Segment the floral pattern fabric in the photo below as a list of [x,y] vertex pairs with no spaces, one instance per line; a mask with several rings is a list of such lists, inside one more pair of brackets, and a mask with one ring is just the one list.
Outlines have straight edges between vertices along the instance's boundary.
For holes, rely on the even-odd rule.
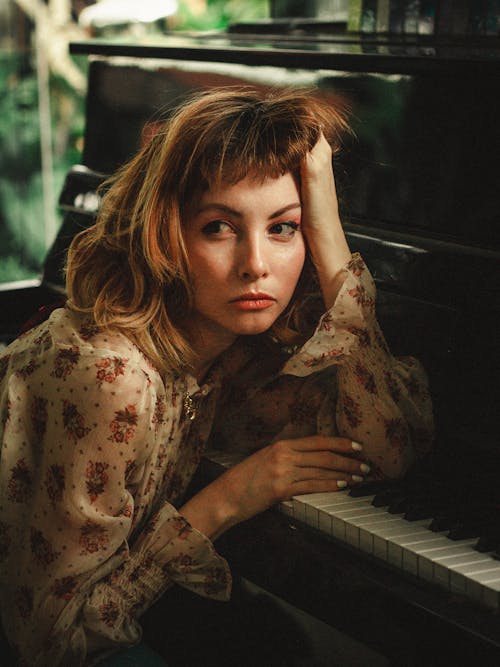
[[[431,444],[432,416],[425,376],[416,360],[392,358],[376,321],[374,283],[360,256],[355,254],[346,269],[346,280],[333,307],[321,319],[313,336],[295,353],[284,352],[279,345],[262,346],[239,340],[215,365],[200,388],[192,376],[172,373],[162,378],[137,347],[122,335],[101,331],[90,321],[64,309],[55,310],[48,320],[15,340],[0,356],[0,603],[4,630],[26,665],[84,665],[100,652],[136,643],[140,638],[139,616],[175,582],[209,598],[228,599],[231,583],[230,570],[209,539],[191,526],[176,510],[210,439],[211,446],[228,447],[248,452],[283,437],[301,437],[317,433],[348,436],[362,443],[376,475],[398,476]],[[192,398],[192,415],[184,407],[186,395]]]

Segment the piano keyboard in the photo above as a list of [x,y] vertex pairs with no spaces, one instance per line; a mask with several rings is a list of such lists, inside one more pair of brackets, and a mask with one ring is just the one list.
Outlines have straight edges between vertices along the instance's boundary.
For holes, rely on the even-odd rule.
[[[278,509],[285,514],[404,572],[454,593],[461,594],[478,603],[495,610],[500,610],[500,562],[487,553],[481,553],[474,549],[477,539],[450,540],[445,534],[429,530],[431,519],[412,521],[405,520],[401,515],[389,513],[385,508],[372,506],[373,495],[353,497],[346,491],[300,495],[279,504]],[[211,451],[207,456],[211,460],[227,468],[237,463],[241,455]]]

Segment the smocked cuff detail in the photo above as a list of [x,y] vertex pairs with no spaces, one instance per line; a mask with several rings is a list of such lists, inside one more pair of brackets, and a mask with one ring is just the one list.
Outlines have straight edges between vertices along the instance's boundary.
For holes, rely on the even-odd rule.
[[124,564],[112,578],[110,583],[122,590],[129,606],[139,613],[161,595],[170,584],[176,583],[203,596],[221,600],[229,599],[231,588],[231,576],[228,564],[216,551],[211,541],[204,535],[193,527],[170,504],[166,503],[148,524],[134,549]]

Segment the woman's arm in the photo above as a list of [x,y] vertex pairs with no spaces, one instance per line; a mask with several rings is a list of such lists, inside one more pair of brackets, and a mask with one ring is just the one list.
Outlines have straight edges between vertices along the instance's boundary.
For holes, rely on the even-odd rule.
[[433,436],[433,414],[426,374],[418,361],[412,358],[397,358],[392,355],[377,322],[375,312],[375,284],[360,255],[355,255],[345,268],[345,277],[333,307],[322,317],[314,334],[298,352],[284,366],[282,374],[306,378],[313,373],[335,367],[335,374],[328,374],[323,403],[317,414],[316,432],[347,437],[362,443],[364,456],[374,465],[376,473],[392,478],[400,477],[415,460],[430,448]]
[[[338,391],[335,408],[337,433],[365,444],[365,453],[381,473],[392,477],[399,475],[408,468],[417,456],[429,448],[433,427],[431,406],[425,373],[418,362],[412,359],[398,360],[391,355],[375,316],[375,284],[359,255],[352,258],[340,221],[332,163],[332,150],[322,134],[302,165],[303,228],[317,273],[326,307],[330,311],[322,324],[326,332],[323,353],[338,358]],[[316,361],[321,361],[316,350]]]
[[352,258],[340,220],[332,161],[332,149],[322,133],[316,144],[307,156],[301,167],[302,223],[302,229],[305,235],[310,254],[316,269],[327,310],[333,305],[345,277],[345,265]]
[[233,467],[187,502],[179,511],[195,527],[213,539],[231,527],[267,509],[274,504],[300,494],[337,491],[354,482],[361,481],[369,470],[365,463],[355,458],[363,447],[347,438],[312,436],[307,438],[298,438],[291,440],[280,440],[254,453],[239,464]]
[[[4,630],[25,661],[33,665],[83,664],[88,653],[134,643],[140,639],[139,615],[174,581],[211,597],[227,597],[231,579],[226,562],[216,554],[209,540],[190,526],[169,503],[156,499],[152,475],[160,475],[155,426],[155,388],[139,363],[130,360],[132,350],[122,355],[82,354],[77,346],[57,348],[38,357],[28,346],[17,362],[12,355],[7,395],[1,397],[9,407],[2,439],[0,528],[9,539],[3,542],[1,588]],[[152,506],[158,510],[151,516]]]

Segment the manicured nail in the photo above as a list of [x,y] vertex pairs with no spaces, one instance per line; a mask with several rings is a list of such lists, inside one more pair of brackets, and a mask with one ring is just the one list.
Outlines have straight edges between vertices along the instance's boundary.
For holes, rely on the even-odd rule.
[[363,447],[358,443],[354,441],[351,442],[352,448],[353,450],[358,451],[362,451]]
[[360,482],[364,481],[364,478],[361,476],[354,474],[352,476],[352,480],[355,482]]
[[360,469],[362,473],[366,474],[370,472],[371,468],[370,466],[364,463],[363,462],[360,466]]
[[343,480],[337,480],[337,485],[339,489],[343,489],[344,488],[347,486],[347,482]]

